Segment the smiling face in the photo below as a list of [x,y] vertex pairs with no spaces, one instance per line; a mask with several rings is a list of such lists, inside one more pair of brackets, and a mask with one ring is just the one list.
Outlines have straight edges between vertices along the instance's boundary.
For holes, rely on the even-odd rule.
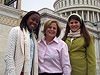
[[31,31],[36,29],[38,27],[40,20],[40,16],[37,14],[33,14],[28,18],[27,23],[28,29],[31,33]]
[[71,19],[69,23],[69,26],[72,32],[75,32],[80,29],[80,22],[78,20],[72,19]]
[[51,38],[53,39],[56,35],[57,33],[57,27],[56,23],[51,23],[51,24],[46,30],[46,37]]

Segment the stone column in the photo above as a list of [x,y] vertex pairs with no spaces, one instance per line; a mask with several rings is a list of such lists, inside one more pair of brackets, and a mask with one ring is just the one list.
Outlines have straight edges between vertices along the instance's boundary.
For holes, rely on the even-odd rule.
[[78,11],[76,11],[76,14],[78,14]]
[[99,4],[100,0],[99,2],[98,0],[98,7],[100,4],[100,2]]
[[89,11],[87,11],[87,21],[91,21],[89,19]]
[[93,18],[92,16],[92,21],[95,22],[94,11],[92,12]]
[[72,13],[72,11],[70,11],[70,16]]
[[65,0],[63,2],[63,7],[65,7]]
[[65,16],[68,16],[67,13],[68,12],[65,12]]
[[80,0],[80,4],[82,4],[82,0]]
[[84,0],[84,4],[87,4],[87,0]]
[[59,8],[59,3],[57,3],[57,11]]
[[97,21],[99,21],[99,13],[97,11]]
[[92,5],[94,5],[94,0],[92,0]]
[[73,4],[73,0],[70,0],[71,4],[72,6]]
[[61,2],[59,0],[60,8],[63,7],[61,6]]
[[84,21],[84,11],[82,9],[82,17]]
[[18,9],[21,10],[21,0],[18,0]]
[[0,0],[0,4],[4,4],[4,0]]
[[96,2],[96,6],[98,6],[98,1],[94,1]]
[[58,4],[58,5],[60,9],[60,1]]
[[88,0],[88,2],[89,6],[91,2],[89,1],[91,0]]
[[69,6],[69,0],[65,0],[67,1],[67,6]]
[[75,0],[75,4],[78,4],[78,0]]

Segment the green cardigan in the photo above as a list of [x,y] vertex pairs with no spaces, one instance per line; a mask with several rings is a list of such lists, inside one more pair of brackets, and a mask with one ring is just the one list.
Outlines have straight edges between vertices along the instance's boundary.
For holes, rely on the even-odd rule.
[[[66,43],[68,46],[69,51],[70,61],[72,67],[72,71],[71,75],[96,75],[96,61],[95,52],[94,43],[94,39],[92,35],[90,35],[91,39],[91,41],[88,47],[86,47],[84,39],[84,37],[80,37],[76,38],[73,39],[72,44],[71,42],[71,38],[68,37],[66,40]],[[71,43],[71,47],[70,44],[70,42]]]

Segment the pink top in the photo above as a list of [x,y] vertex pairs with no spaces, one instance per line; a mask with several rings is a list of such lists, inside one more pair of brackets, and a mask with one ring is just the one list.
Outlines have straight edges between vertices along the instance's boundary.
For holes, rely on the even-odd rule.
[[50,73],[63,73],[65,75],[70,75],[71,73],[71,67],[69,57],[68,51],[68,47],[65,42],[61,40],[56,37],[50,42],[51,43],[46,44],[45,37],[39,41],[38,44],[38,49],[39,63],[39,73],[45,73],[43,72]]

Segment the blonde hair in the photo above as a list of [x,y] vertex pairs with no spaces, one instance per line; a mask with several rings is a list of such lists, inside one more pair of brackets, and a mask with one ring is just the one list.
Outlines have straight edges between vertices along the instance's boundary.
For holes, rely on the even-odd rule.
[[42,32],[44,35],[45,37],[46,35],[46,31],[49,26],[53,23],[56,23],[57,27],[57,32],[56,36],[59,37],[61,31],[61,27],[58,21],[54,19],[49,19],[51,20],[47,20],[44,24],[44,28]]

